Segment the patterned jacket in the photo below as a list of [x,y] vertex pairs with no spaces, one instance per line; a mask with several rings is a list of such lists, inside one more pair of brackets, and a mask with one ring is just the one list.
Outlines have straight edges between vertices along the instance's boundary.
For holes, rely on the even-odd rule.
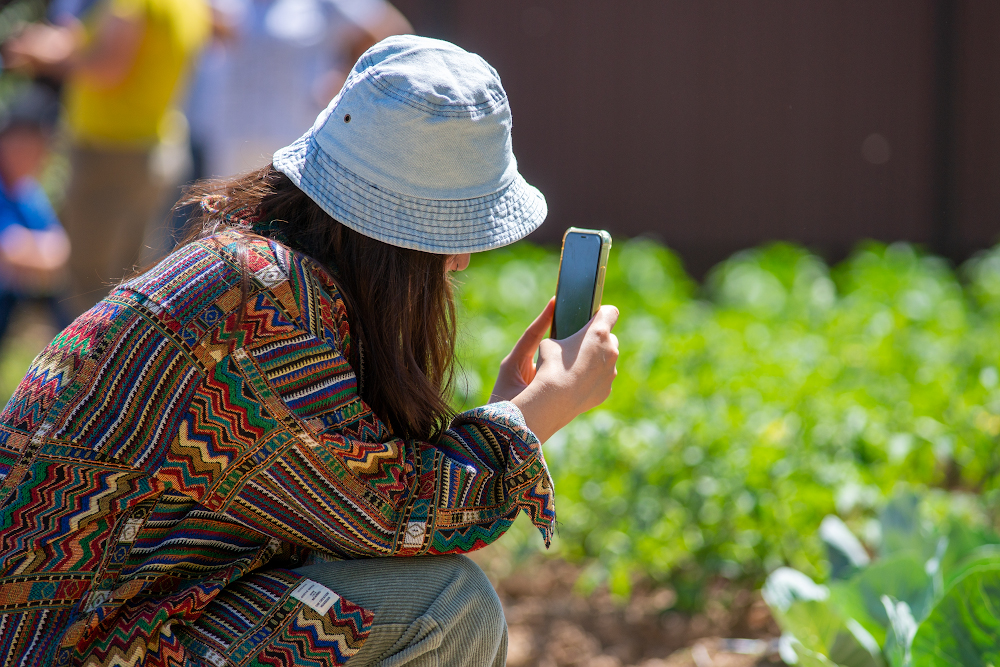
[[[96,665],[147,666],[340,665],[359,650],[373,622],[372,613],[295,574],[291,568],[319,560],[474,551],[499,537],[523,509],[549,542],[554,520],[553,490],[539,444],[512,403],[499,403],[461,413],[438,442],[402,441],[361,400],[350,360],[351,338],[347,311],[332,277],[314,261],[272,240],[233,230],[181,248],[149,272],[127,282],[60,334],[35,360],[0,418],[0,665]],[[252,279],[242,315],[240,244]]]

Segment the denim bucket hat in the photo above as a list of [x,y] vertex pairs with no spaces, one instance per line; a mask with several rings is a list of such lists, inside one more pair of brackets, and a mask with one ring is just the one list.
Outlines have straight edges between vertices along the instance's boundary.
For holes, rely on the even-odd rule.
[[395,246],[441,254],[483,251],[513,243],[537,228],[548,214],[544,196],[519,175],[511,143],[511,111],[498,74],[485,60],[448,42],[410,35],[389,37],[370,48],[355,65],[340,92],[300,139],[274,153],[273,164],[334,218],[357,232]]

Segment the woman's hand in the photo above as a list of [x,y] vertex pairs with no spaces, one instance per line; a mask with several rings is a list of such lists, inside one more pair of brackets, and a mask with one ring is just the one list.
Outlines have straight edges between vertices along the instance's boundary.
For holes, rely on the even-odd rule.
[[550,331],[553,317],[555,300],[553,296],[547,304],[539,316],[532,322],[507,356],[501,361],[497,380],[490,398],[490,402],[512,400],[527,388],[536,375],[536,368],[534,358],[540,344],[546,337]]
[[[595,317],[580,331],[568,338],[559,341],[546,338],[550,328],[554,310],[554,299],[550,301],[537,319],[532,323],[507,357],[502,361],[499,375],[491,400],[511,400],[522,412],[529,428],[543,442],[578,415],[602,403],[610,393],[612,383],[617,373],[618,339],[611,331],[618,319],[619,311],[613,306],[602,306]],[[536,349],[540,355],[537,367],[533,360]]]

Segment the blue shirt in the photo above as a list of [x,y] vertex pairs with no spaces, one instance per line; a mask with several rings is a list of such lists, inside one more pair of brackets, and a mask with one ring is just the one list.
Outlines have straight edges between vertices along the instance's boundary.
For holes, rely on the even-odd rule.
[[43,189],[34,179],[26,178],[19,183],[15,188],[9,189],[0,182],[0,234],[11,225],[17,224],[34,231],[44,231],[60,228],[60,223]]

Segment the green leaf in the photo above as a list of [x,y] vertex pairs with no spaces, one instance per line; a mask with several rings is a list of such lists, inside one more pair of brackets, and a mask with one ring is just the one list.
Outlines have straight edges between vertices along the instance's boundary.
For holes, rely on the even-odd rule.
[[966,558],[957,563],[949,572],[945,573],[944,584],[945,590],[949,589],[954,583],[963,577],[971,570],[995,565],[1000,567],[1000,545],[990,544],[981,546],[971,551]]
[[792,568],[786,567],[779,567],[767,579],[762,590],[762,595],[766,603],[771,607],[772,611],[779,613],[787,613],[794,602],[799,601],[823,601],[829,597],[829,589],[825,586],[817,584],[808,576]]
[[1000,566],[988,565],[970,570],[949,589],[916,631],[911,650],[913,667],[994,667],[1000,664]]
[[795,648],[796,654],[799,660],[798,664],[804,667],[839,667],[838,665],[820,653],[813,652],[806,649],[799,644]]
[[1000,538],[989,527],[973,525],[963,518],[956,517],[951,520],[947,532],[948,545],[941,562],[941,571],[944,591],[967,570],[967,564],[978,558],[988,558],[990,553],[1000,554]]
[[792,637],[790,644],[797,659],[797,664],[807,667],[884,667],[884,661],[878,652],[872,653],[861,647],[850,633],[840,633],[829,658],[821,652],[811,651]]
[[793,636],[786,633],[782,635],[779,644],[779,655],[786,664],[793,665],[799,665],[803,667],[841,667],[822,654],[812,651],[807,648]]
[[870,563],[870,559],[862,544],[843,521],[835,515],[827,515],[820,524],[819,534],[827,549],[827,554],[831,569],[831,578],[836,579],[847,579],[856,572]]
[[[797,641],[795,649],[803,664],[812,664],[810,660],[829,660],[843,667],[883,667],[877,641],[860,623],[842,615],[841,611],[829,601],[829,589],[814,582],[807,575],[790,568],[778,568],[768,579],[762,592],[764,598],[782,629]],[[813,664],[830,664],[829,661]]]
[[[844,613],[857,620],[880,641],[884,641],[884,633],[891,625],[882,600],[883,596],[888,595],[907,604],[913,615],[919,620],[925,616],[933,600],[933,579],[927,574],[924,560],[912,552],[903,552],[874,562],[842,585],[830,584],[836,603],[843,606]],[[873,625],[881,626],[882,630],[876,630]]]
[[917,629],[917,624],[909,606],[906,602],[897,600],[885,594],[881,599],[890,623],[885,649],[892,667],[908,667],[910,663],[910,647]]
[[916,494],[911,492],[897,493],[885,506],[879,514],[882,534],[882,541],[880,547],[880,554],[886,556],[902,551],[920,551],[926,546],[926,538],[921,530],[919,512],[920,497]]
[[837,612],[826,603],[829,593],[827,587],[819,585],[806,575],[791,568],[783,567],[775,570],[768,578],[762,591],[762,595],[782,629],[792,635],[810,651],[825,652],[832,643],[842,622]]
[[879,620],[869,611],[867,597],[859,587],[849,582],[840,581],[829,583],[831,604],[840,610],[843,617],[851,619],[860,624],[874,639],[879,646],[885,645],[887,623]]
[[829,649],[828,655],[832,661],[844,667],[884,667],[884,661],[878,644],[872,635],[854,619],[847,619],[842,630],[837,634]]

